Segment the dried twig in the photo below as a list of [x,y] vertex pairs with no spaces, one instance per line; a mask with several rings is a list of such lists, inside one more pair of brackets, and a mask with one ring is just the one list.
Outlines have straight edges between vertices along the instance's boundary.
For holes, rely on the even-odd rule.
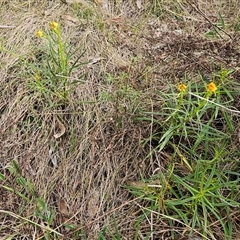
[[1,25],[0,24],[0,29],[6,29],[15,28],[15,26]]

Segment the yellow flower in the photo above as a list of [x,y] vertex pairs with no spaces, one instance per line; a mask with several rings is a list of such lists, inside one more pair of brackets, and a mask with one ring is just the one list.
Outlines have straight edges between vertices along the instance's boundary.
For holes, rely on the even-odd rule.
[[184,84],[180,84],[178,85],[178,89],[180,92],[184,92],[186,90],[187,86]]
[[40,77],[37,73],[35,76],[35,80],[38,81],[40,80]]
[[40,30],[39,29],[36,33],[36,36],[40,38],[43,36],[43,32]]
[[50,23],[50,26],[54,31],[57,30],[58,26],[58,23],[53,21],[53,22]]
[[212,82],[208,84],[207,87],[207,91],[213,93],[215,93],[217,89],[217,85],[216,87],[215,83]]

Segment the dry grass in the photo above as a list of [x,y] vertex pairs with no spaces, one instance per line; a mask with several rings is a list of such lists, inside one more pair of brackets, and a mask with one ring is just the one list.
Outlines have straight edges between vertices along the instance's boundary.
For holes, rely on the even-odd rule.
[[[114,218],[123,239],[133,239],[136,231],[140,232],[137,239],[142,239],[153,229],[155,239],[168,239],[171,228],[164,219],[153,216],[144,220],[137,231],[134,224],[142,212],[138,204],[123,186],[132,182],[151,177],[156,170],[167,168],[170,152],[156,153],[149,158],[145,159],[154,146],[141,144],[152,133],[154,126],[148,123],[134,121],[132,117],[138,114],[139,109],[149,110],[161,108],[155,94],[156,90],[166,91],[169,83],[176,83],[186,78],[199,80],[199,72],[207,78],[222,67],[228,69],[235,69],[233,78],[237,80],[239,76],[239,34],[238,30],[239,8],[239,1],[200,1],[196,4],[191,1],[136,1],[79,1],[75,3],[56,1],[4,1],[0,3],[0,60],[0,90],[1,94],[0,109],[0,171],[6,178],[0,188],[0,239],[6,239],[11,235],[18,239],[25,236],[29,239],[43,239],[46,232],[44,220],[40,220],[35,213],[39,198],[43,201],[56,213],[50,227],[62,235],[59,239],[85,239],[96,239],[105,226],[114,231]],[[35,38],[35,31],[48,25],[53,19],[62,23],[64,37],[70,36],[70,41],[76,48],[83,46],[86,51],[82,60],[90,62],[72,76],[72,80],[84,73],[85,77],[82,83],[75,88],[70,97],[72,101],[64,108],[48,108],[45,102],[40,99],[38,94],[31,91],[26,85],[26,69],[21,60],[34,62],[38,53],[39,40]],[[225,22],[225,29],[219,30],[215,38],[208,38],[204,35],[219,21],[219,11]],[[122,97],[118,94],[114,95],[114,99],[106,101],[106,94],[114,93],[125,84],[131,86],[131,92]],[[33,187],[33,191],[20,185],[15,180],[21,176],[30,181]],[[18,164],[20,172],[14,173],[8,172],[14,159]],[[177,239],[183,239],[185,227],[178,225],[174,231],[180,235]],[[53,137],[61,130],[61,122],[65,127],[65,134],[58,138]],[[223,233],[216,227],[216,239],[224,239]],[[235,218],[234,234],[238,240],[239,229]],[[65,222],[76,226],[72,231],[63,226]],[[28,197],[27,201],[17,194],[18,191]],[[42,226],[38,227],[28,224],[30,220]],[[2,186],[11,187],[15,191],[10,191]],[[236,108],[240,105],[236,99]],[[133,100],[132,94],[137,94]],[[107,239],[114,239],[109,235]],[[10,212],[5,214],[2,210]]]

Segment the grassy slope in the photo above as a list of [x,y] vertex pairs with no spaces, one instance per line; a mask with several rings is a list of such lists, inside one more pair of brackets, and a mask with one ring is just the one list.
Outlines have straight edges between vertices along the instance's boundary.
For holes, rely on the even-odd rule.
[[[167,219],[157,214],[143,215],[144,207],[148,207],[148,201],[137,202],[122,185],[135,185],[145,188],[138,180],[151,178],[159,169],[163,171],[170,167],[172,148],[165,148],[162,152],[154,151],[151,156],[147,157],[157,144],[155,139],[143,146],[143,141],[159,130],[159,126],[146,121],[133,121],[144,111],[161,111],[162,99],[156,94],[169,91],[169,84],[176,84],[183,81],[200,82],[199,73],[208,79],[222,68],[236,70],[231,76],[231,80],[237,82],[239,77],[238,23],[239,11],[238,1],[225,1],[221,4],[216,1],[200,1],[198,6],[182,1],[138,1],[139,4],[121,1],[95,1],[80,1],[76,4],[66,4],[56,1],[30,1],[0,1],[0,25],[14,26],[10,28],[0,27],[0,77],[0,97],[1,130],[0,139],[0,171],[2,179],[0,193],[0,228],[1,239],[5,239],[9,236],[27,236],[31,239],[61,239],[58,234],[48,233],[47,226],[63,235],[62,239],[103,239],[117,239],[118,233],[124,239],[161,239],[168,239],[173,233],[176,240],[188,235],[188,228],[180,221],[172,221],[172,226]],[[83,47],[86,51],[80,61],[89,63],[81,67],[71,75],[71,81],[84,74],[82,82],[71,91],[69,103],[65,106],[49,105],[38,92],[28,87],[31,71],[30,66],[39,63],[44,45],[34,34],[39,29],[47,29],[49,22],[54,20],[61,23],[64,38],[68,37],[75,49]],[[227,161],[217,166],[223,169],[227,168],[237,172],[236,162],[240,162],[235,140],[236,134],[232,133],[232,145],[228,146],[225,157]],[[223,230],[214,217],[210,215],[210,223],[216,228],[206,236],[210,239],[225,239]],[[233,226],[233,238],[237,239],[239,226],[237,218],[239,209],[232,207],[231,218]],[[181,174],[188,175],[188,170],[178,159],[176,163]],[[61,122],[65,128],[65,134],[58,138],[53,136],[61,130]],[[237,116],[232,116],[231,120],[235,129],[239,129]],[[238,109],[239,103],[236,95],[234,105]],[[108,231],[104,232],[105,227],[114,234],[115,238]],[[206,32],[213,36],[207,39]],[[62,225],[67,221],[68,228]],[[154,235],[147,237],[152,230]],[[115,219],[118,231],[114,226]],[[195,231],[203,232],[196,227]],[[7,215],[1,210],[8,211]]]

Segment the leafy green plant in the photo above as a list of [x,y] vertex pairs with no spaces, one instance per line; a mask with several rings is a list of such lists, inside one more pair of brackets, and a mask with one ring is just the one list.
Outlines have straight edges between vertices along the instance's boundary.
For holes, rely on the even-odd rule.
[[[232,196],[233,192],[237,193],[239,190],[239,180],[230,181],[224,173],[216,167],[218,162],[198,160],[194,169],[193,173],[186,176],[180,176],[176,174],[173,166],[163,174],[159,175],[155,175],[150,179],[146,181],[145,187],[135,187],[129,186],[127,187],[134,196],[141,196],[146,195],[142,199],[149,201],[147,215],[152,211],[156,211],[165,215],[170,224],[173,224],[174,219],[181,220],[191,233],[196,229],[207,239],[209,237],[213,237],[213,227],[210,223],[215,219],[215,223],[223,229],[226,239],[232,239],[232,231],[231,218],[229,214],[232,208],[239,208],[239,195]],[[157,180],[159,181],[158,188],[150,183]]]
[[22,176],[21,171],[16,161],[14,159],[11,164],[8,168],[9,173],[14,177],[14,187],[12,186],[11,185],[7,178],[4,174],[0,174],[0,179],[2,182],[1,186],[5,189],[9,191],[14,193],[23,199],[28,202],[31,202],[32,195],[33,197],[35,193],[34,190],[34,188],[31,182],[26,178]]
[[[152,121],[152,123],[158,126],[156,131],[151,135],[147,142],[154,140],[158,142],[156,149],[159,151],[163,150],[166,146],[171,147],[186,164],[191,171],[191,164],[187,162],[186,158],[183,158],[182,150],[183,148],[186,153],[190,151],[192,157],[201,151],[206,159],[210,149],[213,149],[217,146],[219,142],[224,142],[230,140],[230,133],[234,130],[229,111],[225,106],[229,104],[233,98],[230,93],[225,87],[228,75],[233,71],[222,70],[219,74],[215,76],[215,81],[217,84],[212,81],[204,86],[194,83],[189,83],[188,86],[184,84],[179,84],[178,89],[179,93],[176,93],[174,88],[171,88],[171,92],[165,93],[160,93],[163,108],[161,108],[161,112],[146,112],[147,115],[151,114],[152,118],[144,117],[139,119],[142,120]],[[225,100],[230,97],[230,100]]]
[[[235,176],[232,181],[229,177],[227,172],[221,166],[229,161],[229,152],[226,150],[231,142],[231,134],[234,130],[232,117],[230,113],[237,112],[233,109],[228,107],[233,100],[232,92],[227,89],[228,78],[232,71],[223,69],[214,75],[212,81],[203,84],[191,83],[187,85],[183,84],[178,84],[178,93],[175,93],[175,89],[171,87],[169,93],[160,93],[163,107],[160,112],[149,112],[146,114],[152,114],[152,118],[143,117],[141,120],[148,120],[157,126],[156,129],[147,141],[151,143],[154,138],[157,143],[154,151],[162,151],[167,149],[172,151],[170,161],[166,171],[158,175],[154,175],[149,179],[145,181],[145,187],[140,187],[128,186],[132,195],[139,196],[145,195],[142,199],[148,201],[146,215],[154,210],[169,221],[169,225],[173,225],[180,220],[182,225],[188,228],[190,234],[197,230],[206,239],[210,238],[215,240],[211,223],[214,219],[215,223],[223,230],[226,239],[232,239],[232,223],[230,213],[233,208],[239,208],[239,174],[233,171],[231,174]],[[186,166],[185,170],[179,167],[178,160]],[[151,182],[158,180],[158,184],[151,185]]]
[[[11,165],[8,168],[9,174],[13,177],[13,181],[11,183],[8,181],[8,177],[3,174],[0,174],[0,181],[2,182],[0,186],[6,190],[20,197],[26,205],[24,204],[23,205],[20,210],[20,213],[18,214],[7,211],[1,210],[2,213],[10,215],[14,217],[22,220],[26,223],[28,223],[37,227],[38,227],[44,231],[44,235],[45,239],[58,239],[58,236],[61,234],[51,228],[55,215],[55,211],[51,210],[47,203],[41,199],[37,197],[33,186],[29,179],[28,179],[22,175],[21,170],[17,162],[13,160]],[[34,213],[30,216],[26,217],[21,216],[23,213],[26,206],[27,205],[34,205],[36,209]],[[41,224],[47,224],[44,226]],[[39,220],[41,221],[39,224]]]
[[[30,78],[28,85],[31,89],[37,92],[46,99],[50,106],[55,106],[56,104],[63,105],[67,103],[69,96],[69,94],[75,85],[81,81],[77,80],[71,81],[70,78],[72,71],[85,63],[79,63],[79,59],[83,57],[84,51],[82,51],[78,57],[74,57],[80,49],[73,50],[72,46],[68,45],[63,39],[60,25],[56,22],[50,22],[50,30],[44,32],[41,30],[36,31],[36,36],[41,39],[45,40],[47,47],[47,54],[43,48],[36,57],[36,61],[32,63],[26,63],[27,66],[30,66],[31,71],[29,72]],[[83,78],[82,74],[79,78]]]
[[53,233],[54,236],[52,236],[51,226],[53,222],[55,215],[55,211],[51,210],[47,204],[46,202],[41,199],[37,199],[37,205],[34,216],[35,215],[38,219],[41,219],[42,223],[45,223],[47,227],[46,226],[45,232],[44,234],[46,239],[56,239],[57,235]]

